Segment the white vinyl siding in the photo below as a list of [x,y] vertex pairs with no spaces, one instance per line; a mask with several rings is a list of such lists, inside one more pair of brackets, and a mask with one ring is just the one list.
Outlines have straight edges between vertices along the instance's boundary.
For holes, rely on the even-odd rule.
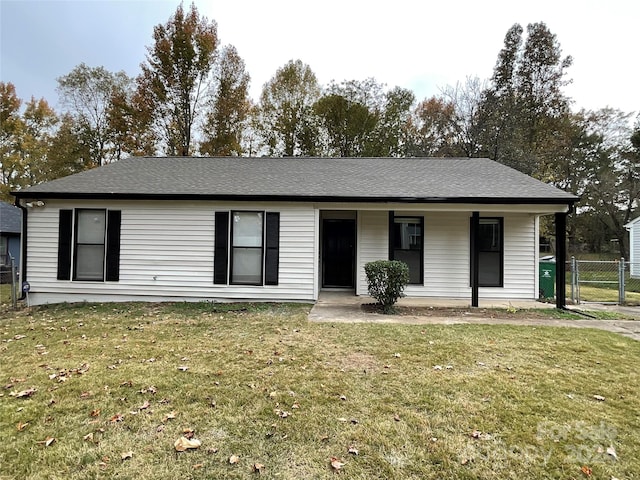
[[[471,298],[470,275],[470,212],[430,212],[412,212],[413,215],[424,215],[424,285],[408,285],[405,290],[406,295],[410,297]],[[485,214],[481,213],[481,217],[504,217],[504,287],[480,287],[479,292],[480,299],[535,299],[537,291],[535,253],[536,237],[535,216],[528,214],[499,214],[493,212]],[[367,285],[363,265],[370,261],[388,258],[388,211],[364,211],[359,214],[359,236],[358,289],[356,293],[360,295],[367,295]],[[396,215],[405,215],[405,212],[396,212]]]
[[388,211],[361,211],[358,216],[357,252],[356,295],[367,295],[367,283],[364,268],[365,264],[372,261],[388,259],[389,249],[388,243],[389,215]]
[[629,249],[630,255],[630,275],[635,278],[640,277],[640,221],[634,221],[629,229],[630,235]]
[[[30,301],[34,303],[71,301],[182,300],[225,301],[229,300],[312,301],[317,299],[319,280],[319,213],[325,205],[306,203],[276,202],[245,203],[196,201],[68,201],[48,200],[45,207],[30,209],[28,217],[28,280],[31,286]],[[260,211],[280,213],[280,233],[278,285],[219,285],[213,283],[215,227],[216,211]],[[118,282],[57,281],[57,248],[59,209],[80,208],[116,209],[121,211],[120,277]],[[409,285],[406,290],[407,296],[470,299],[469,231],[471,211],[432,211],[415,209],[405,211],[395,210],[397,216],[424,217],[424,285]],[[480,217],[504,217],[504,287],[480,287],[480,299],[533,299],[537,297],[536,273],[536,214],[505,211],[480,211]],[[389,212],[366,204],[357,210],[356,279],[356,295],[368,295],[364,266],[369,261],[389,258]]]
[[[28,277],[31,287],[30,300],[35,303],[51,302],[108,300],[115,301],[151,299],[221,301],[237,299],[264,300],[291,300],[314,301],[315,212],[311,204],[262,203],[249,205],[212,202],[118,202],[82,202],[82,208],[100,208],[119,209],[122,213],[119,282],[108,283],[56,281],[57,264],[58,210],[75,208],[76,203],[50,200],[46,207],[29,211]],[[280,212],[279,284],[271,286],[227,285],[213,285],[215,211],[258,210]]]

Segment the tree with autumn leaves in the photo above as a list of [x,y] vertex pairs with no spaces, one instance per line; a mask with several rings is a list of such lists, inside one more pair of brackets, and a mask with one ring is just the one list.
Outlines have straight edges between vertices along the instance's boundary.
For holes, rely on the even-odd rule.
[[55,111],[45,99],[22,101],[11,83],[0,83],[0,198],[9,199],[9,191],[136,155],[275,156],[434,156],[488,157],[583,197],[570,224],[572,239],[595,250],[604,247],[604,239],[617,238],[623,252],[627,249],[624,224],[636,215],[640,194],[640,117],[632,127],[630,114],[609,109],[574,112],[564,90],[572,58],[563,55],[557,38],[543,22],[528,25],[526,29],[517,24],[508,29],[491,78],[486,80],[470,77],[457,85],[444,87],[438,95],[418,101],[410,90],[379,84],[375,79],[334,81],[323,87],[309,65],[294,59],[277,69],[254,103],[249,96],[250,77],[240,53],[231,45],[221,45],[215,22],[201,16],[193,4],[187,10],[180,5],[166,23],[155,26],[151,43],[137,78],[81,64],[57,80],[61,111]]

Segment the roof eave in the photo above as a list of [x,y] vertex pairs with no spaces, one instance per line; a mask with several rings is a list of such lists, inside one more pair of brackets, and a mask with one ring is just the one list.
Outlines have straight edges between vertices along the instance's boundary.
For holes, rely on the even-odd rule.
[[416,197],[394,196],[378,197],[362,196],[312,195],[305,196],[299,195],[273,195],[249,194],[245,195],[227,194],[172,194],[105,192],[101,193],[75,192],[37,192],[25,190],[11,193],[18,198],[85,200],[188,200],[223,201],[276,201],[305,202],[337,202],[360,203],[450,203],[459,204],[464,203],[487,204],[525,204],[540,205],[565,204],[570,206],[579,200],[579,197],[438,197]]

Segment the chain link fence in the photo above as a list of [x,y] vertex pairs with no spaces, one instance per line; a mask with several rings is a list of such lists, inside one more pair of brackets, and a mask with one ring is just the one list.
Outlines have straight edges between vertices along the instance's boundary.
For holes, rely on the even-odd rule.
[[13,309],[17,308],[17,302],[20,295],[17,267],[14,258],[10,255],[4,255],[0,257],[0,306],[11,306]]
[[578,260],[572,257],[567,266],[567,295],[575,305],[585,302],[640,305],[640,265],[631,264],[622,258],[620,260],[608,261]]

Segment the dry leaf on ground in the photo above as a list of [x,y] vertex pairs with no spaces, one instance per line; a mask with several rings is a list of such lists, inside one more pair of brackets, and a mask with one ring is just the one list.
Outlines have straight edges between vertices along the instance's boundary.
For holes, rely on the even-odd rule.
[[263,464],[259,463],[255,463],[252,468],[255,473],[262,473],[265,467]]
[[338,471],[342,469],[345,465],[346,464],[339,459],[335,457],[331,457],[330,462],[331,467],[336,471]]
[[11,392],[10,395],[16,398],[26,398],[31,397],[35,392],[36,394],[37,390],[34,386],[30,388],[19,392]]
[[183,436],[174,442],[174,446],[175,450],[181,452],[185,451],[189,449],[198,449],[201,445],[201,441],[195,438],[189,439]]
[[24,423],[22,422],[18,422],[17,427],[16,425],[17,431],[23,431],[29,424],[29,422]]
[[125,461],[123,460],[131,459],[133,455],[133,451],[129,451],[127,452],[123,452],[121,455],[121,460]]
[[235,464],[239,463],[240,457],[234,454],[229,457],[229,464]]

